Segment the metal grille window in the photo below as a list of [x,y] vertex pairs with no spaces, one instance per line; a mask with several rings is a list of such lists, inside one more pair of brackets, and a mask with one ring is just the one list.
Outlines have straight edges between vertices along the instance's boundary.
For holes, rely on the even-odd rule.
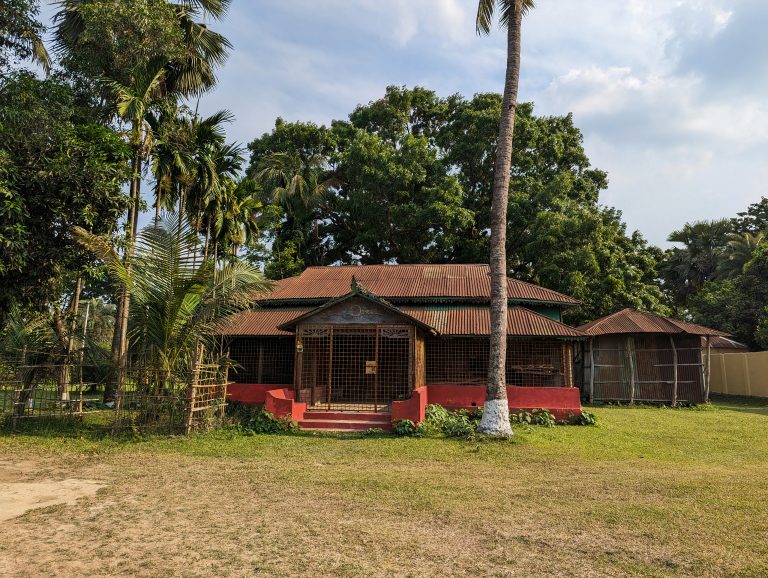
[[275,337],[271,338],[251,337],[233,338],[229,346],[229,357],[237,364],[229,373],[229,379],[237,383],[268,384],[293,384],[294,358],[294,337]]
[[[507,343],[506,374],[507,385],[552,387],[573,386],[572,353],[572,343],[542,340],[521,340],[509,338]],[[426,343],[426,384],[447,384],[480,385],[486,383],[489,353],[489,338],[431,338]]]
[[406,326],[383,325],[305,326],[299,328],[297,345],[299,366],[297,390],[299,401],[307,403],[310,410],[361,411],[388,411],[392,401],[409,397],[411,391],[413,328]]

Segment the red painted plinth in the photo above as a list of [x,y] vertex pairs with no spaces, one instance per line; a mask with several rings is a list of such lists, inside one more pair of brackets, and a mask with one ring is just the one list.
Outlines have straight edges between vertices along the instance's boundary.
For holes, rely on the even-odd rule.
[[228,385],[227,392],[227,396],[230,400],[239,402],[245,405],[263,405],[266,400],[266,394],[270,391],[282,389],[293,389],[293,384],[249,384],[233,383]]
[[[429,385],[415,390],[411,399],[400,402],[393,402],[392,413],[393,422],[399,419],[409,419],[417,423],[424,419],[424,411],[427,404],[438,404],[448,409],[470,409],[482,407],[485,399],[485,387],[476,385]],[[511,411],[544,408],[552,412],[556,419],[568,419],[570,416],[581,412],[579,389],[574,387],[527,387],[507,386],[508,403]]]
[[393,423],[405,419],[412,420],[416,425],[424,419],[426,407],[428,403],[428,387],[424,386],[419,388],[414,389],[411,398],[403,401],[392,401],[391,419]]
[[[427,404],[438,404],[448,409],[470,409],[482,407],[485,397],[485,387],[481,385],[429,385],[415,389],[410,399],[392,402],[391,423],[406,418],[418,424],[425,418],[425,412]],[[574,387],[527,387],[507,386],[508,403],[511,411],[545,408],[552,412],[556,419],[566,419],[581,412],[579,389]],[[291,385],[286,386],[258,384],[233,384],[229,386],[229,398],[247,404],[264,404],[267,410],[278,418],[287,417],[298,422],[307,421],[306,404],[294,401],[294,391]],[[372,423],[360,424],[361,429],[380,426]],[[349,414],[346,418],[351,419],[355,414]],[[342,421],[338,418],[329,421]]]
[[294,401],[294,394],[293,389],[284,388],[284,389],[271,390],[266,393],[265,400],[265,408],[277,418],[281,418],[288,417],[294,421],[300,420],[303,416],[306,409],[306,403],[303,403]]

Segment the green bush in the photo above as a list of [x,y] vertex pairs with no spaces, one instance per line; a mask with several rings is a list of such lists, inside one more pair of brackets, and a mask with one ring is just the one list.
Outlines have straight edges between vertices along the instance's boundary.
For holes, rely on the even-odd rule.
[[415,436],[419,434],[419,430],[413,421],[406,419],[403,419],[395,421],[393,429],[393,433],[398,436],[402,437]]
[[510,414],[510,421],[512,425],[518,424],[531,425],[537,425],[547,427],[554,427],[558,423],[553,415],[548,409],[541,408],[537,408],[530,411],[524,410],[520,410],[519,412]]
[[477,426],[482,415],[482,411],[478,409],[464,410],[464,409],[452,412],[441,406],[436,404],[431,404],[426,408],[425,419],[419,426],[419,427],[425,435],[443,434],[447,437],[467,437],[472,435],[476,432]]
[[596,425],[597,421],[597,417],[590,412],[584,410],[579,414],[571,414],[571,418],[569,422],[574,425]]
[[233,421],[235,429],[247,435],[270,433],[281,433],[296,430],[297,426],[289,417],[277,418],[262,406],[248,406],[236,403],[232,403],[228,408],[228,413]]

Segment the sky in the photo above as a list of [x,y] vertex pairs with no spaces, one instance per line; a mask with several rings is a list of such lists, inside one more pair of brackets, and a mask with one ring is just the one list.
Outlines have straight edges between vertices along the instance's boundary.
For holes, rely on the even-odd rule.
[[[538,115],[573,114],[592,165],[609,173],[610,187],[601,195],[601,203],[621,210],[630,231],[638,229],[653,243],[665,247],[667,234],[689,221],[733,216],[768,193],[768,42],[763,28],[768,21],[767,0],[541,0],[524,21],[520,101],[534,101]],[[356,105],[380,98],[388,85],[423,86],[445,96],[456,93],[469,97],[477,93],[503,90],[506,35],[496,28],[488,37],[478,37],[473,29],[477,0],[234,0],[227,20],[210,25],[233,41],[234,51],[219,73],[219,85],[199,102],[203,115],[226,107],[238,119],[229,128],[228,137],[244,144],[274,127],[275,118],[326,124],[336,118],[346,118]]]

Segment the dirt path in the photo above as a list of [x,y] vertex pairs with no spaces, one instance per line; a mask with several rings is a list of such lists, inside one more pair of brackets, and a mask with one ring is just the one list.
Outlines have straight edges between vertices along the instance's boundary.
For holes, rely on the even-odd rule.
[[35,473],[48,473],[43,463],[28,461],[0,461],[0,522],[14,518],[32,510],[61,504],[74,505],[80,497],[94,496],[99,489],[105,487],[104,483],[95,480],[66,477],[62,479],[46,479],[30,481],[30,477],[34,477]]

